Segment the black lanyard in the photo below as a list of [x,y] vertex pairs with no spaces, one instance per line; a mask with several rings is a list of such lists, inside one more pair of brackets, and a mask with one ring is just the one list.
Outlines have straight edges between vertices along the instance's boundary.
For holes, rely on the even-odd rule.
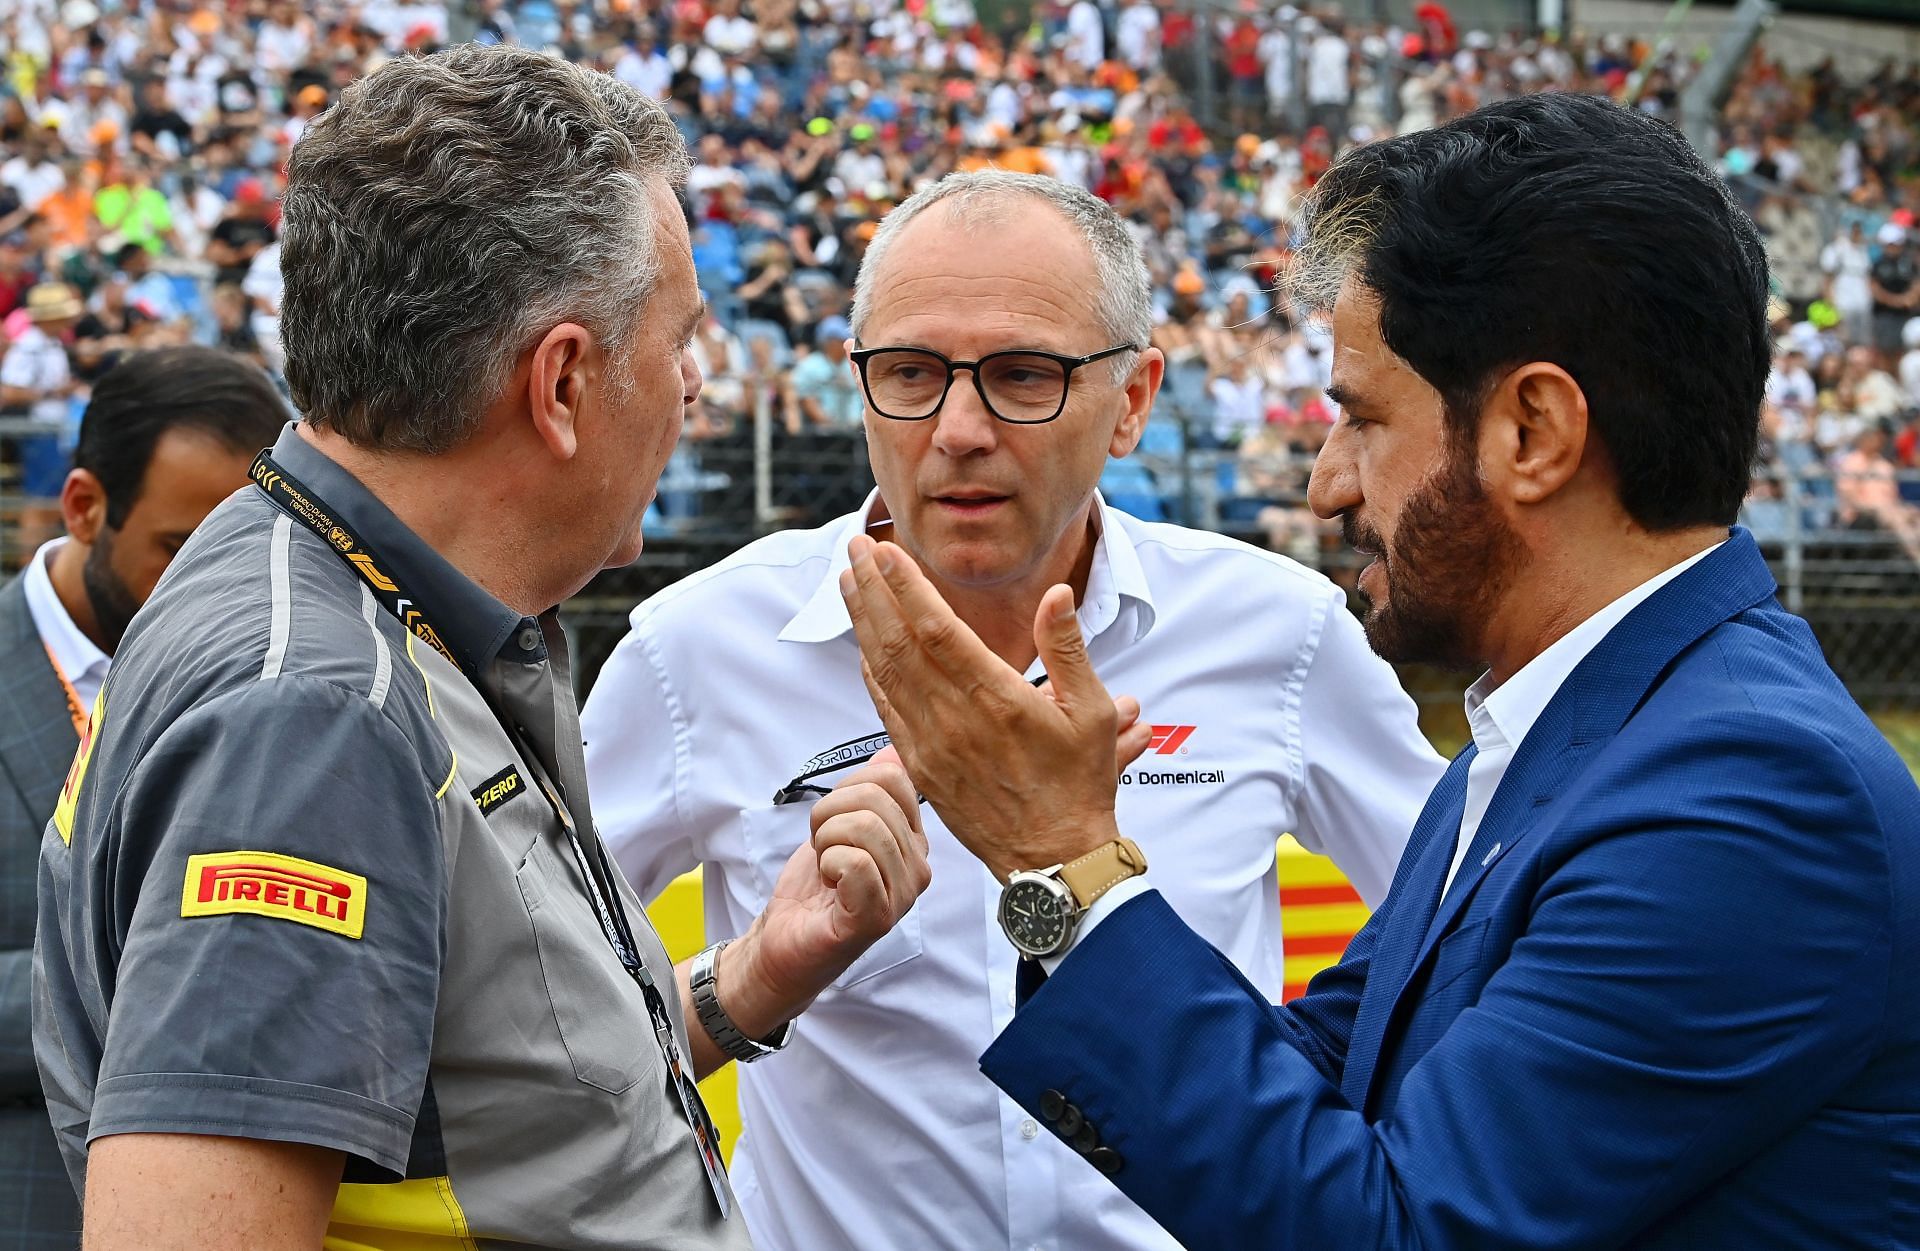
[[[580,868],[588,896],[607,941],[623,967],[641,991],[655,1035],[723,1216],[730,1215],[731,1199],[718,1153],[718,1136],[679,1047],[666,1001],[640,952],[603,846],[596,837],[591,856],[579,837],[574,821],[538,763],[540,757],[517,735],[512,722],[487,700],[488,706],[529,769],[536,774]],[[380,558],[352,528],[329,511],[313,493],[262,450],[251,466],[250,477],[280,508],[329,543],[360,576],[382,606],[416,636],[461,668],[422,604],[412,599]]]

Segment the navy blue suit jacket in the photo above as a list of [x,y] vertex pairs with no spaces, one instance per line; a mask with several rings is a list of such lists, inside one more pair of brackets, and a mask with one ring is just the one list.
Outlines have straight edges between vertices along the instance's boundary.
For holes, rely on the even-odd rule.
[[1920,1248],[1920,796],[1909,773],[1832,674],[1806,625],[1777,606],[1773,579],[1748,533],[1737,529],[1729,542],[1638,606],[1576,669],[1520,745],[1443,903],[1441,887],[1456,846],[1471,748],[1446,773],[1418,822],[1388,899],[1334,966],[1288,1006],[1272,1006],[1151,891],[1116,910],[1035,990],[981,1062],[989,1077],[1034,1113],[1073,1108],[1083,1148],[1097,1134],[1116,1184],[1191,1248],[1608,1248]]

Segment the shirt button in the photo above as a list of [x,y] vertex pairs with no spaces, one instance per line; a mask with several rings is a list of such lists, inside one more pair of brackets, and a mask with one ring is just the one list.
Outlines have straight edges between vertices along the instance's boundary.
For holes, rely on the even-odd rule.
[[1033,1119],[1027,1119],[1020,1125],[1020,1132],[1023,1139],[1030,1141],[1036,1138],[1039,1132],[1039,1126]]
[[517,644],[521,651],[534,651],[541,641],[539,633],[534,627],[528,626],[521,629],[518,635]]

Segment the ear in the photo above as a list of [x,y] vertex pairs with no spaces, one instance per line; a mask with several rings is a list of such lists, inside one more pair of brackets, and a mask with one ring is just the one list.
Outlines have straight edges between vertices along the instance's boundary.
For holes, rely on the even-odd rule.
[[1158,348],[1149,347],[1144,349],[1124,385],[1125,410],[1110,441],[1109,456],[1122,459],[1132,452],[1141,439],[1164,376],[1165,361],[1162,353]]
[[557,460],[569,460],[576,454],[582,406],[596,384],[604,390],[607,364],[590,331],[575,323],[562,323],[551,328],[529,352],[526,376],[528,415],[534,430]]
[[77,468],[70,471],[63,485],[60,502],[65,528],[70,538],[83,545],[92,546],[107,523],[107,496],[103,485],[91,470]]
[[1542,504],[1566,487],[1580,469],[1588,444],[1588,406],[1583,390],[1565,370],[1548,362],[1533,362],[1516,368],[1497,384],[1480,415],[1482,468],[1490,483],[1518,505]]

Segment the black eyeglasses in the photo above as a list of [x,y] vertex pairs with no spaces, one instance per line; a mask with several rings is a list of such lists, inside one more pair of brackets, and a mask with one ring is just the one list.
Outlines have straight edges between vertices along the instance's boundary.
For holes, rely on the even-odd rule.
[[1056,419],[1065,408],[1073,373],[1080,367],[1140,349],[1130,343],[1081,357],[1027,350],[996,352],[974,361],[955,361],[928,349],[896,347],[864,348],[849,353],[858,368],[869,404],[881,417],[901,421],[927,420],[940,412],[957,371],[968,370],[984,406],[998,420],[1013,424],[1042,424]]

